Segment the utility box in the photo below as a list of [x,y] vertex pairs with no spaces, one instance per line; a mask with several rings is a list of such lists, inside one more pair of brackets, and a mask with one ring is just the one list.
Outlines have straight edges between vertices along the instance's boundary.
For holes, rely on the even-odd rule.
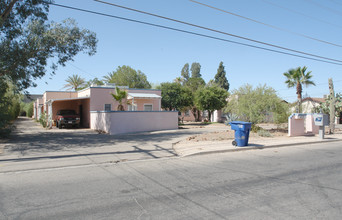
[[326,114],[314,114],[313,116],[315,125],[318,126],[319,126],[319,135],[320,139],[324,139],[325,130],[325,126],[329,125],[329,116]]
[[314,122],[316,126],[325,126],[329,125],[329,115],[325,114],[315,114],[313,115],[314,119]]

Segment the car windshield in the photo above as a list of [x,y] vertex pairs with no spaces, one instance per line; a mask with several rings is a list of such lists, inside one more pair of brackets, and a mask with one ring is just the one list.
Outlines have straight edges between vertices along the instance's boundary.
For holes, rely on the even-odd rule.
[[74,110],[61,110],[58,115],[75,115],[76,114]]

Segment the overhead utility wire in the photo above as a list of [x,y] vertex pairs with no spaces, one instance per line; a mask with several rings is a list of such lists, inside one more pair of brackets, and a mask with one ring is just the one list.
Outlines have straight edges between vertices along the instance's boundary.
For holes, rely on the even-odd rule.
[[84,9],[77,8],[69,6],[62,5],[54,3],[48,3],[51,5],[70,9],[89,13],[104,16],[118,19],[147,25],[166,29],[180,32],[194,35],[208,38],[222,41],[236,44],[246,46],[263,50],[291,56],[303,58],[305,59],[328,63],[336,65],[341,65],[342,67],[342,63],[338,63],[320,59],[309,57],[304,56],[296,54],[292,54],[287,52],[281,51],[276,50],[258,46],[253,45],[234,41],[216,37],[208,35],[198,33],[184,30],[170,27],[151,23],[146,22],[132,19],[107,14],[99,12],[92,11]]
[[327,7],[323,5],[318,3],[311,0],[305,0],[308,2],[312,4],[317,6],[318,7],[322,8],[328,11],[335,13],[337,15],[342,16],[342,13],[340,11],[333,9],[329,7]]
[[293,13],[298,14],[305,17],[318,21],[323,23],[328,24],[332,26],[339,27],[337,28],[342,28],[342,26],[329,22],[328,21],[317,18],[303,13],[292,9],[290,8],[285,7],[274,3],[266,0],[262,0],[263,2],[271,5],[275,7],[281,8],[281,9],[289,11]]
[[269,24],[253,19],[247,17],[231,12],[215,7],[210,5],[206,4],[193,0],[188,0],[190,1],[197,4],[210,8],[216,10],[232,15],[243,19],[257,23],[271,28],[289,33],[306,38],[312,40],[327,44],[339,47],[342,47],[342,45],[337,44],[323,40],[308,36],[308,35],[303,34],[299,33],[283,28],[282,28]]
[[174,19],[154,14],[148,12],[142,11],[136,9],[130,8],[112,3],[110,3],[103,1],[98,0],[94,0],[94,1],[113,6],[140,13],[168,20],[187,25],[210,31],[222,34],[241,39],[261,44],[280,49],[289,51],[306,55],[328,60],[336,62],[342,62],[342,60],[339,60],[325,57],[305,52],[292,49],[272,44],[244,37],[221,31],[202,26]]

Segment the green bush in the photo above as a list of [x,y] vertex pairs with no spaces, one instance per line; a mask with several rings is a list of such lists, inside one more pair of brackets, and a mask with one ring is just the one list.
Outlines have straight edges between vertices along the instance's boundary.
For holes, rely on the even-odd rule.
[[254,123],[264,123],[272,121],[278,123],[286,122],[287,120],[289,108],[288,104],[283,101],[280,97],[278,97],[276,92],[273,88],[266,85],[260,85],[254,89],[252,85],[246,84],[233,92],[228,103],[224,109],[224,113],[227,113],[237,118],[242,121],[246,121]]
[[252,124],[251,127],[251,132],[256,133],[261,130],[262,130],[262,128],[255,124]]
[[262,129],[260,129],[257,133],[259,136],[264,137],[271,137],[272,136],[270,132],[266,130]]
[[45,128],[46,126],[47,128],[47,117],[45,113],[42,113],[39,119],[40,124]]
[[0,77],[0,136],[3,137],[7,137],[13,128],[13,120],[16,119],[20,112],[20,96],[17,91],[17,90],[14,85],[9,82],[9,80],[4,77]]
[[28,102],[25,106],[26,116],[30,118],[32,118],[33,114],[33,102],[29,103]]
[[27,103],[22,103],[24,102],[20,103],[20,111],[19,115],[21,116],[25,116],[29,118],[32,118],[33,114],[33,103],[35,102]]

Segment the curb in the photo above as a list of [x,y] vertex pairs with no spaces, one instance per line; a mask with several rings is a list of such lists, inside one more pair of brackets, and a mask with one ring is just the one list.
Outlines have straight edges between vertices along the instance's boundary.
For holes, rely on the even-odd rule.
[[204,155],[220,153],[235,152],[239,151],[256,150],[260,150],[270,148],[284,147],[291,146],[302,145],[311,144],[315,144],[331,142],[335,142],[342,141],[342,139],[334,139],[332,140],[328,140],[305,142],[296,143],[282,144],[277,144],[265,146],[261,146],[259,147],[255,146],[237,147],[236,147],[233,149],[219,150],[198,152],[191,154],[190,154],[183,156],[178,153],[174,150],[180,158],[181,157],[186,157]]

